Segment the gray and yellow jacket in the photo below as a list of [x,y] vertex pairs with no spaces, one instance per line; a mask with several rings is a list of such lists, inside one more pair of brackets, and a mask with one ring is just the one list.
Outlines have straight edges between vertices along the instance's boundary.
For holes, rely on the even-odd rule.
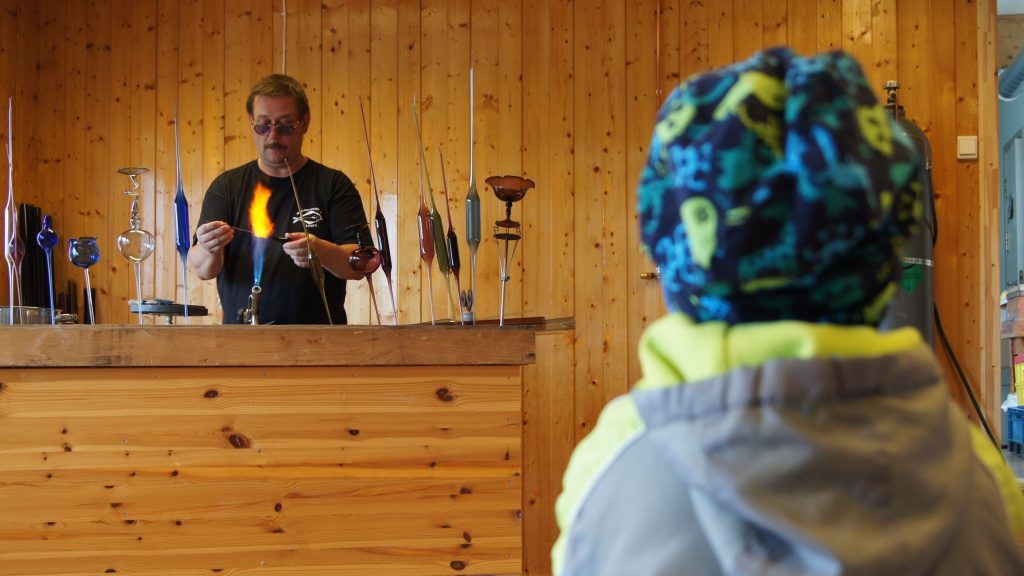
[[640,352],[644,377],[631,394],[613,400],[572,456],[556,508],[562,533],[552,553],[556,575],[617,576],[748,574],[801,575],[1024,574],[1020,537],[1024,532],[1024,497],[1001,455],[951,400],[935,358],[912,328],[883,334],[870,327],[848,327],[791,322],[753,324],[695,323],[678,313],[659,320],[643,335]]

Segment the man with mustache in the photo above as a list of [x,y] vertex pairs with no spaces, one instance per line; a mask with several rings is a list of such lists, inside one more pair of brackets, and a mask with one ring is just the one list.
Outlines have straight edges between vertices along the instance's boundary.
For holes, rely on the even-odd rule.
[[[310,124],[310,109],[304,90],[294,78],[283,74],[271,74],[258,81],[249,92],[247,107],[258,159],[220,174],[206,192],[189,260],[201,280],[216,278],[225,323],[240,323],[240,311],[246,308],[253,285],[261,285],[260,323],[305,324],[347,323],[344,307],[346,279],[358,280],[364,276],[349,266],[348,257],[358,246],[356,232],[367,223],[361,199],[352,181],[343,173],[303,156],[302,142]],[[262,240],[255,247],[249,213],[256,188],[260,184],[271,192],[266,211],[273,223],[272,236],[287,238],[284,243]],[[309,269],[310,243],[325,270],[324,288],[330,312],[330,318]],[[302,209],[300,213],[288,174],[292,173]],[[307,243],[303,224],[310,235]]]

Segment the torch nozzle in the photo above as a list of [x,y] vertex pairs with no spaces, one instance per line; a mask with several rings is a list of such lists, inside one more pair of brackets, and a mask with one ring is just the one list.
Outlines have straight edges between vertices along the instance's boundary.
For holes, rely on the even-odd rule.
[[262,290],[259,285],[253,285],[249,298],[248,323],[252,325],[259,325],[259,306]]

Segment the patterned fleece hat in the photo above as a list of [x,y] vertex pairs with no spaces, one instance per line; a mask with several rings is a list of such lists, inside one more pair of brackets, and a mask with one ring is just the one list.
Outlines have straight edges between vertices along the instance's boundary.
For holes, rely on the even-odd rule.
[[690,315],[696,322],[723,321],[730,324],[780,320],[877,325],[899,278],[898,250],[920,218],[920,159],[911,141],[895,125],[870,88],[857,61],[841,51],[802,58],[784,47],[758,53],[746,62],[690,78],[671,93],[659,113],[638,193],[643,244],[660,269],[668,309]]

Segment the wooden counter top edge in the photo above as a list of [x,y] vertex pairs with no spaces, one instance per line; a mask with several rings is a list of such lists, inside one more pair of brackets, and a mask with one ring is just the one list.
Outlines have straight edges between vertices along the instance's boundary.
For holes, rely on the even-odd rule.
[[533,324],[498,326],[494,325],[314,326],[136,326],[132,325],[0,326],[0,368],[89,367],[187,367],[284,366],[422,366],[469,365],[525,365],[535,362],[535,336],[539,333],[574,329],[573,318]]

